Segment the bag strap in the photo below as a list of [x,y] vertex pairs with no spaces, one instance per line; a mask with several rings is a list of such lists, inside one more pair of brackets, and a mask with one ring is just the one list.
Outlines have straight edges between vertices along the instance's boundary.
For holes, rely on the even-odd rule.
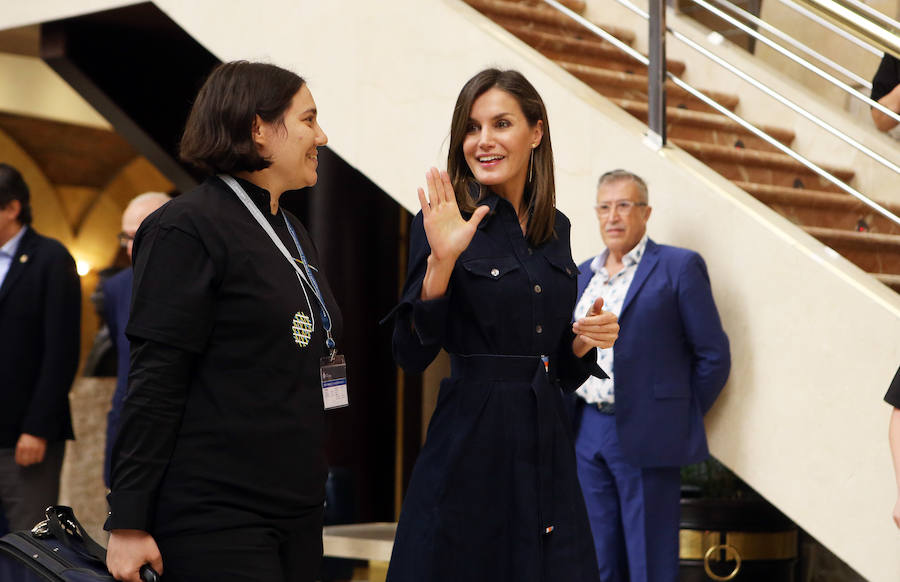
[[47,508],[46,513],[48,529],[57,540],[86,559],[99,563],[105,567],[106,557],[106,550],[98,543],[92,539],[74,515],[74,511],[69,506],[55,505]]
[[[47,518],[44,523],[49,531],[59,542],[88,560],[97,563],[106,569],[106,549],[94,540],[87,532],[77,519],[71,507],[59,505],[55,505],[47,508],[45,513]],[[160,576],[149,564],[143,564],[140,569],[139,574],[142,582],[160,582]]]

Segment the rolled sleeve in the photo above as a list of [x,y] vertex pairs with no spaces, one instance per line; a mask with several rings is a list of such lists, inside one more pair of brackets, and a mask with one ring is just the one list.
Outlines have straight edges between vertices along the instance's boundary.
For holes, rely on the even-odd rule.
[[213,283],[215,269],[203,244],[196,235],[179,227],[161,225],[156,221],[146,229],[142,228],[135,243],[134,287],[129,322],[126,328],[127,338],[148,340],[173,346],[198,354],[205,348],[213,326],[215,301]]

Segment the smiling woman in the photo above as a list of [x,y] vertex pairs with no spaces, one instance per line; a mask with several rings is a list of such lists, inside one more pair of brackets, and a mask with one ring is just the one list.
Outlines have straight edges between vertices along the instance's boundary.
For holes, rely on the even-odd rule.
[[107,565],[117,579],[138,582],[139,568],[147,562],[170,582],[229,579],[259,582],[312,582],[319,570],[325,479],[323,394],[320,385],[320,360],[335,354],[342,320],[312,241],[298,219],[278,206],[284,191],[313,186],[317,180],[317,149],[328,141],[318,122],[316,104],[302,77],[273,65],[240,61],[223,64],[212,72],[195,100],[181,143],[182,158],[213,174],[197,188],[172,201],[143,221],[134,241],[134,287],[131,317],[126,331],[131,341],[131,371],[120,431],[113,450]]
[[556,210],[549,124],[543,102],[534,87],[519,72],[488,69],[472,77],[462,89],[452,116],[448,173],[432,168],[426,176],[428,195],[419,187],[421,210],[411,225],[409,271],[400,304],[395,309],[394,354],[399,364],[412,373],[425,369],[443,347],[451,354],[451,376],[442,381],[439,398],[404,501],[387,578],[389,582],[457,582],[465,579],[504,582],[597,581],[599,574],[585,507],[576,476],[574,452],[559,390],[574,391],[591,373],[606,377],[596,365],[594,347],[610,347],[619,332],[615,316],[601,311],[602,302],[572,326],[570,318],[576,297],[577,269],[571,257],[568,219]]

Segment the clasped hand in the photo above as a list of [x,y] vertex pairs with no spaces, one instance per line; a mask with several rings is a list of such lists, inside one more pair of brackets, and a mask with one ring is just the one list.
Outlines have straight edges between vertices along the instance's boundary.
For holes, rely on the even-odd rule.
[[612,312],[603,311],[603,298],[598,298],[594,303],[586,316],[574,322],[572,328],[576,336],[572,346],[573,351],[578,357],[582,357],[593,347],[604,349],[612,347],[618,337],[619,327],[616,316]]
[[15,450],[15,462],[20,466],[25,467],[37,464],[42,462],[46,453],[47,443],[47,439],[22,432],[17,442]]
[[160,551],[153,537],[145,531],[128,529],[114,529],[111,533],[108,544],[106,565],[112,576],[117,580],[125,582],[141,582],[140,569],[144,564],[148,564],[159,574],[163,574],[163,565]]

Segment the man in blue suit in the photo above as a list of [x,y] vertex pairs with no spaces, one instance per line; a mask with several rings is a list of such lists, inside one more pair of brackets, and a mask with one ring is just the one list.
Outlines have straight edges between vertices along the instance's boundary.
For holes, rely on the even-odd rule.
[[[127,390],[127,381],[130,368],[130,344],[125,335],[125,330],[129,317],[133,278],[133,270],[130,266],[105,281],[102,285],[103,306],[104,316],[117,352],[117,382],[108,416],[107,433],[104,466],[104,480],[108,487],[109,482],[112,445],[118,432],[122,407]],[[134,236],[144,219],[171,199],[168,194],[157,192],[148,192],[137,196],[130,201],[122,215],[122,230],[118,236],[119,242],[131,260]]]
[[577,320],[601,297],[607,310],[619,316],[620,334],[614,348],[598,351],[598,363],[611,376],[606,381],[591,377],[576,393],[575,427],[578,474],[589,515],[603,581],[674,582],[678,579],[678,539],[680,504],[680,467],[709,457],[703,419],[724,385],[730,369],[729,343],[717,313],[704,260],[694,251],[654,243],[645,233],[651,212],[646,184],[641,178],[623,169],[605,173],[598,182],[596,211],[606,251],[580,265],[579,298],[574,315]]

